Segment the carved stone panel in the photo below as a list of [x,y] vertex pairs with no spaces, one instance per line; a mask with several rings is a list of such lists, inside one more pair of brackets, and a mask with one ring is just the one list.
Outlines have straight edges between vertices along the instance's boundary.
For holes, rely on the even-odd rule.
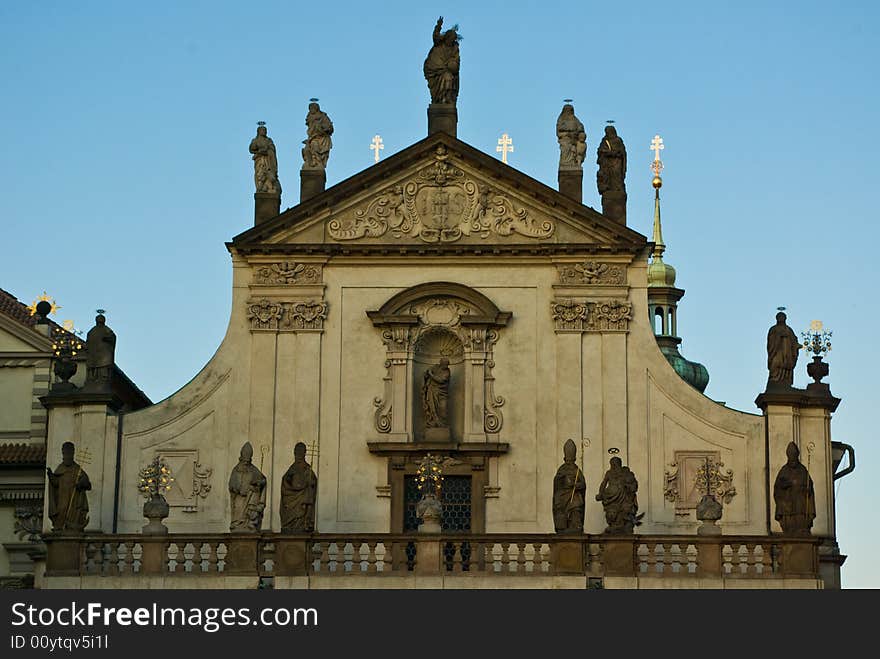
[[164,450],[159,452],[159,456],[164,460],[172,475],[171,489],[164,495],[170,506],[182,508],[184,512],[197,512],[199,502],[207,498],[212,490],[213,485],[212,480],[213,468],[202,464],[199,460],[198,450]]
[[562,332],[627,332],[629,323],[632,318],[632,303],[625,300],[606,300],[556,299],[551,302],[551,311],[557,333]]
[[266,285],[270,286],[281,285],[308,285],[322,283],[322,264],[316,263],[299,263],[292,261],[287,261],[256,266],[254,270],[254,283],[258,285]]
[[449,161],[446,147],[439,145],[434,156],[434,163],[420,170],[409,178],[382,191],[361,208],[347,213],[330,221],[327,228],[329,236],[340,241],[384,237],[396,240],[416,238],[427,243],[451,243],[466,237],[488,238],[493,235],[504,237],[516,234],[540,240],[550,238],[555,231],[555,223],[549,218],[534,218],[527,209],[519,207],[506,194],[487,185],[478,183]]
[[247,305],[247,317],[252,331],[322,331],[324,321],[327,316],[327,302],[313,299],[284,301],[263,298],[248,300]]
[[601,263],[588,260],[581,263],[567,264],[557,264],[559,283],[567,285],[608,285],[619,286],[625,284],[625,266],[609,263]]
[[[674,503],[677,515],[689,515],[691,510],[695,509],[707,490],[707,477],[709,489],[719,502],[729,504],[737,493],[733,481],[733,470],[724,469],[724,464],[720,459],[720,454],[716,451],[675,451],[674,459],[665,471],[664,495],[667,501]],[[709,465],[708,473],[706,468],[707,460]]]

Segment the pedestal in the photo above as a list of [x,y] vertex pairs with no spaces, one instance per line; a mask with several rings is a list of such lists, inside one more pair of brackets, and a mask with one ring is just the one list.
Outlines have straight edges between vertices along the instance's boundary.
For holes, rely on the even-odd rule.
[[300,203],[304,202],[311,198],[316,196],[324,191],[326,182],[326,171],[322,169],[302,169],[300,173],[301,179],[301,186]]
[[626,225],[626,210],[627,196],[625,192],[619,191],[609,191],[602,195],[602,213],[608,218]]
[[457,137],[457,107],[453,104],[441,104],[433,103],[429,105],[427,112],[428,116],[428,136],[438,132],[443,132],[453,137]]
[[554,542],[551,546],[551,557],[553,568],[553,572],[558,575],[580,575],[584,573],[584,546],[582,542],[572,541],[564,541],[560,542]]
[[560,193],[580,203],[583,201],[583,170],[579,168],[561,169],[558,172],[558,184]]
[[427,442],[448,442],[451,440],[450,429],[447,427],[432,427],[425,429],[424,440]]
[[259,225],[260,223],[277,216],[280,212],[280,206],[281,200],[280,195],[272,193],[264,193],[256,192],[254,196],[255,207],[254,220],[255,225]]

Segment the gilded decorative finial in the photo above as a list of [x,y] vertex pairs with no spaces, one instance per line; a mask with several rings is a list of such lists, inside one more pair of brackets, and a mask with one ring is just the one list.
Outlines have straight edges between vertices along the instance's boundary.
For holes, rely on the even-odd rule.
[[[56,304],[55,300],[44,291],[42,295],[38,296],[28,307],[31,316],[36,315],[40,312],[45,312],[41,315],[46,316],[62,308],[61,306]],[[39,304],[43,302],[47,304]]]
[[660,209],[659,190],[662,186],[662,179],[660,174],[663,169],[663,164],[660,158],[660,151],[665,148],[662,139],[659,135],[655,135],[651,143],[650,149],[654,152],[654,159],[651,165],[651,169],[654,174],[652,184],[655,190],[655,201],[653,235],[653,241],[655,244],[653,255],[655,259],[660,259],[665,249],[665,245],[663,241],[660,214]]
[[660,151],[665,148],[662,139],[659,135],[655,135],[651,143],[651,150],[654,151],[654,159],[651,165],[651,168],[654,173],[654,177],[652,183],[653,187],[658,190],[662,185],[662,179],[660,174],[663,169],[663,164],[660,158]]

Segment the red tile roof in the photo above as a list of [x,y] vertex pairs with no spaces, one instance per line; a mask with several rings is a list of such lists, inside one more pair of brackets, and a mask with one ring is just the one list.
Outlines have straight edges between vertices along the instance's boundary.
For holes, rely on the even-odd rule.
[[[30,308],[11,294],[0,288],[0,313],[9,317],[23,325],[32,328],[36,325],[37,315],[31,315]],[[56,328],[61,326],[49,319],[49,325]]]
[[0,464],[7,465],[43,465],[46,461],[46,448],[45,444],[23,444],[0,444]]

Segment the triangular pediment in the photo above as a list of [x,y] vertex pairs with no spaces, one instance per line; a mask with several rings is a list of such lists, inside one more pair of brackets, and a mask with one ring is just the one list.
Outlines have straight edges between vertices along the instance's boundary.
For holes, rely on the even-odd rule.
[[505,164],[444,133],[437,133],[234,238],[229,247],[242,251],[287,246],[387,247],[408,246],[492,246],[536,245],[584,247],[606,251],[638,251],[646,245],[647,238]]

